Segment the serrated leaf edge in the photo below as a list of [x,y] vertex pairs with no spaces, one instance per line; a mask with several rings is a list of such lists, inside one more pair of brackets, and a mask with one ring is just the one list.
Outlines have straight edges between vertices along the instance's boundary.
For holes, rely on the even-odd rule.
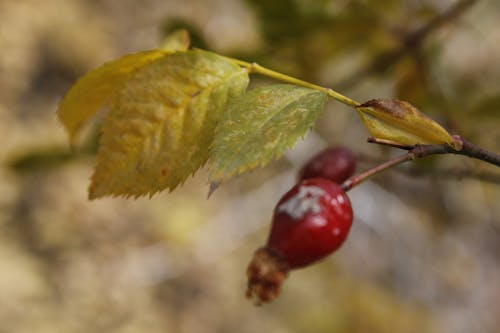
[[[272,154],[268,160],[264,161],[260,161],[242,166],[225,175],[225,177],[216,177],[212,174],[213,170],[210,164],[212,164],[211,157],[209,160],[209,183],[210,187],[208,195],[210,196],[223,182],[241,174],[255,170],[255,169],[263,167],[281,158],[285,151],[295,146],[298,140],[306,135],[308,130],[312,128],[313,124],[308,128],[292,142],[285,145],[283,151]],[[294,104],[298,104],[302,98],[306,98],[310,95],[317,94],[324,96],[323,107],[327,100],[327,94],[322,92],[313,90],[308,88],[302,88],[305,89],[309,89],[310,91],[305,93],[299,98],[295,100],[284,108],[275,113],[264,122],[259,128],[263,127],[282,111],[290,107]],[[209,155],[213,156],[213,152]],[[319,117],[320,112],[318,112]]]
[[[113,192],[109,192],[104,194],[98,195],[94,195],[92,190],[94,183],[95,169],[93,174],[91,177],[91,182],[88,189],[88,199],[91,200],[98,199],[106,196],[117,197],[132,198],[137,199],[143,196],[148,196],[150,198],[157,193],[167,190],[171,192],[179,186],[181,186],[188,180],[190,176],[193,177],[195,173],[206,165],[210,158],[210,153],[205,161],[204,161],[197,167],[186,177],[176,184],[171,186],[168,186],[163,189],[156,189],[152,191],[143,193]],[[239,75],[245,75],[247,79],[247,83],[245,88],[242,93],[243,94],[246,90],[247,85],[248,87],[248,70],[244,68],[239,67],[239,70],[235,70],[235,72],[230,75],[211,85],[205,87],[202,89],[213,89],[218,85],[223,84],[229,82]],[[208,52],[210,51],[198,50],[192,50],[195,51]],[[229,101],[226,101],[226,105],[225,107],[227,110],[227,105]],[[188,102],[186,105],[190,104]]]

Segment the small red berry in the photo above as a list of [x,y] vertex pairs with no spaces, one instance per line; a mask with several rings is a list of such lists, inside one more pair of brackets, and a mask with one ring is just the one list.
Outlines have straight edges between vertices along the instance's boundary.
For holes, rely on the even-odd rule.
[[323,178],[328,179],[339,184],[346,180],[354,174],[356,167],[356,157],[350,149],[343,147],[332,147],[320,152],[311,158],[303,167],[299,174],[299,180],[302,180],[312,178]]
[[267,246],[273,249],[285,258],[290,268],[302,267],[320,259],[336,250],[345,240],[352,224],[353,214],[349,199],[341,187],[337,184],[325,179],[314,178],[303,181],[294,187],[282,197],[275,208],[273,222]]
[[341,186],[329,180],[318,178],[304,180],[295,186],[282,197],[275,208],[270,235],[266,246],[257,250],[247,270],[248,281],[247,298],[255,294],[260,302],[267,302],[277,297],[282,283],[290,269],[303,267],[319,260],[330,254],[341,246],[346,239],[352,223],[353,215],[349,199]]

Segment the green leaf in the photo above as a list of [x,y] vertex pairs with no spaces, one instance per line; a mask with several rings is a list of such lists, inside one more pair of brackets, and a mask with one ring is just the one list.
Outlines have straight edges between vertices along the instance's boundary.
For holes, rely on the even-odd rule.
[[292,0],[247,0],[245,1],[255,9],[261,28],[264,37],[271,41],[278,42],[295,38],[296,39],[301,36],[310,36],[313,31],[324,27],[329,17],[326,3],[321,1],[309,1],[302,6],[298,1]]
[[416,108],[407,102],[394,99],[375,99],[364,103],[356,108],[365,126],[373,137],[389,141],[396,144],[407,146],[412,146],[418,144],[448,144],[459,149],[451,136],[446,130],[433,120],[422,113]]
[[46,172],[50,170],[61,166],[75,159],[78,155],[70,152],[67,147],[56,147],[34,148],[26,151],[16,155],[16,156],[7,162],[7,164],[11,170],[21,173],[26,172],[33,172],[42,171]]
[[151,195],[167,188],[172,190],[207,161],[209,149],[213,139],[216,124],[219,120],[228,100],[243,93],[248,83],[248,72],[236,64],[216,54],[198,50],[169,54],[138,69],[120,89],[112,102],[112,108],[104,120],[96,167],[89,190],[90,199],[108,195],[140,196],[146,194]]
[[498,95],[493,95],[486,97],[478,102],[472,109],[469,114],[470,115],[476,116],[479,118],[487,118],[493,120],[500,118],[500,94],[496,94]]
[[281,84],[261,87],[250,91],[231,102],[221,122],[217,127],[214,141],[211,151],[211,190],[215,189],[221,182],[233,176],[267,164],[274,159],[282,155],[284,150],[294,145],[299,137],[304,135],[313,124],[323,108],[327,98],[325,93],[292,85]]

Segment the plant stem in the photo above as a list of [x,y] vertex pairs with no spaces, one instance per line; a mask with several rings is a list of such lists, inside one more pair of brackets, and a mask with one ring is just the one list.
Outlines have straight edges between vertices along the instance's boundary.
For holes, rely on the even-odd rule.
[[500,167],[500,155],[479,147],[475,145],[461,137],[455,135],[455,138],[461,141],[463,145],[463,149],[459,151],[449,151],[454,154],[458,154],[462,155],[481,160]]
[[[416,167],[411,167],[407,168],[396,168],[392,170],[411,177],[429,177],[439,179],[457,180],[466,179],[473,179],[498,185],[500,185],[500,173],[491,172],[484,170],[478,170],[477,168],[461,167],[441,168],[431,169]],[[360,152],[357,156],[358,161],[364,164],[381,164],[383,161],[379,158],[369,155]]]
[[366,180],[372,176],[381,172],[389,168],[413,159],[416,158],[409,151],[408,153],[397,157],[374,167],[356,175],[351,177],[342,183],[341,186],[346,193],[350,189]]
[[[435,145],[418,145],[406,147],[402,146],[398,146],[397,148],[406,149],[409,151],[405,154],[397,157],[374,167],[352,177],[343,182],[341,185],[345,192],[366,180],[372,176],[399,164],[415,159],[437,154],[454,154],[461,155],[481,160],[500,167],[500,155],[479,147],[473,144],[459,136],[455,134],[454,139],[462,143],[462,150],[456,150],[447,144]],[[376,139],[370,138],[369,142],[377,143],[386,145],[388,144],[385,140],[380,141]]]
[[[395,142],[374,138],[369,138],[369,142],[391,146],[396,148],[408,150],[408,153],[395,158],[350,178],[342,184],[343,189],[347,191],[362,182],[376,174],[394,166],[414,159],[437,154],[456,154],[478,159],[500,167],[500,155],[476,146],[456,134],[454,140],[460,148],[452,147],[448,144],[432,145],[425,145],[405,146]],[[246,69],[250,73],[256,73],[285,82],[313,89],[325,93],[332,98],[348,106],[355,108],[361,104],[331,89],[310,83],[266,68],[256,63],[250,63],[237,59],[226,57],[229,60]],[[477,0],[465,0],[464,4],[472,3]]]
[[411,167],[405,170],[400,169],[396,169],[397,171],[411,175],[413,177],[431,177],[437,179],[459,180],[468,178],[481,181],[486,182],[497,185],[500,185],[500,173],[495,173],[473,169],[447,169],[427,170],[423,170]]
[[285,82],[301,86],[319,91],[326,93],[330,97],[342,103],[351,107],[355,107],[361,104],[335,91],[335,90],[310,83],[269,69],[262,66],[256,63],[249,63],[238,59],[228,58],[230,60],[247,69],[249,73],[255,73],[259,74]]

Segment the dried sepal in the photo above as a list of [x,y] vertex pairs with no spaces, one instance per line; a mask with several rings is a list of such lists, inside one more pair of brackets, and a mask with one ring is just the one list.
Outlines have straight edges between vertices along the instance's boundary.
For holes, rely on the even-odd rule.
[[254,256],[247,269],[248,284],[246,293],[246,297],[250,299],[255,297],[256,305],[273,301],[279,294],[281,289],[281,285],[288,275],[289,267],[286,261],[277,253],[268,247],[261,247],[255,252]]
[[439,124],[421,112],[415,107],[408,102],[395,99],[373,99],[362,104],[356,108],[365,126],[373,137],[405,146],[412,146],[418,144],[447,144],[459,150],[456,142],[450,134]]

